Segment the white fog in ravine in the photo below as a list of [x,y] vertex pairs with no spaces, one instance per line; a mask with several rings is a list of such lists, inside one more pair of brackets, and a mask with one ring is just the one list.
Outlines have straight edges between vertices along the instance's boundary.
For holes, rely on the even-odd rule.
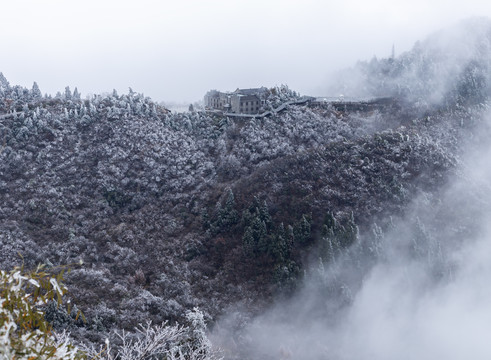
[[[491,125],[491,114],[487,113],[481,134],[468,140],[468,146],[455,175],[451,178],[438,199],[416,194],[409,213],[403,218],[394,218],[391,230],[374,237],[378,240],[369,244],[371,257],[360,257],[356,245],[332,264],[322,265],[313,257],[308,278],[293,299],[280,300],[261,316],[253,320],[239,337],[246,344],[243,352],[255,354],[251,358],[312,359],[462,359],[471,356],[475,359],[488,359],[491,349],[488,336],[491,332],[491,289],[489,285],[491,274],[491,144],[489,140]],[[240,319],[240,313],[233,313],[226,316],[216,330],[216,340],[226,348],[231,347],[236,351],[237,343],[228,339],[229,325]],[[374,236],[361,233],[360,239]]]

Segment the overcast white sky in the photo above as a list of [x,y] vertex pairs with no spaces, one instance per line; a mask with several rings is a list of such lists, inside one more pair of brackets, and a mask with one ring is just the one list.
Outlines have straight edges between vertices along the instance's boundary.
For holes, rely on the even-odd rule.
[[78,88],[82,95],[117,90],[126,94],[128,86],[158,101],[199,101],[208,89],[233,90],[238,87],[255,87],[285,84],[303,94],[321,95],[329,74],[333,70],[350,66],[359,60],[388,56],[394,43],[397,53],[409,50],[415,42],[432,32],[471,16],[491,16],[491,1],[487,0],[323,0],[160,0],[82,0],[1,0],[0,40],[1,46],[0,69],[11,83],[31,87],[36,80],[42,91],[53,94],[67,86]]

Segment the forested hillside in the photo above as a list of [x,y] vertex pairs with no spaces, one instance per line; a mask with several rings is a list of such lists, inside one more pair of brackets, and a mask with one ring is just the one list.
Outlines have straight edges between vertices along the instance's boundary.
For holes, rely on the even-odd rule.
[[[71,265],[67,280],[71,301],[85,313],[86,323],[55,307],[48,308],[47,316],[57,329],[67,329],[79,340],[99,343],[115,329],[132,330],[137,323],[185,322],[187,312],[198,306],[211,326],[225,313],[241,309],[245,318],[253,317],[279,297],[288,298],[298,290],[304,280],[312,276],[312,264],[331,264],[349,249],[355,248],[358,259],[374,255],[381,234],[394,226],[393,219],[406,216],[415,197],[425,197],[432,208],[451,175],[460,175],[464,147],[475,140],[487,110],[490,91],[491,25],[481,21],[466,45],[476,51],[451,68],[446,51],[430,38],[402,56],[356,65],[365,77],[361,82],[370,95],[392,95],[391,105],[378,111],[340,111],[328,104],[291,106],[286,111],[259,119],[230,118],[201,111],[174,113],[136,92],[96,95],[85,98],[67,88],[55,97],[43,96],[36,82],[31,89],[11,85],[0,72],[0,267],[7,270],[23,263],[25,267]],[[269,100],[276,105],[297,95],[284,86],[270,89]],[[322,284],[338,295],[346,289],[345,281],[326,282]],[[407,226],[422,231],[416,215]],[[345,92],[354,84],[344,83]]]

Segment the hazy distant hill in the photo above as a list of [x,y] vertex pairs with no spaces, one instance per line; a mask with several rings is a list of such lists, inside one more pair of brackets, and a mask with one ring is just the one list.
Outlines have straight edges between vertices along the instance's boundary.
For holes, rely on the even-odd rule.
[[331,92],[335,94],[340,93],[350,96],[398,96],[420,102],[422,106],[429,106],[442,103],[449,104],[461,101],[476,103],[482,102],[491,92],[490,68],[491,64],[491,20],[486,18],[471,18],[449,29],[442,30],[415,44],[412,50],[395,57],[380,59],[374,58],[370,61],[359,62],[354,68],[340,73],[339,77],[331,87]]

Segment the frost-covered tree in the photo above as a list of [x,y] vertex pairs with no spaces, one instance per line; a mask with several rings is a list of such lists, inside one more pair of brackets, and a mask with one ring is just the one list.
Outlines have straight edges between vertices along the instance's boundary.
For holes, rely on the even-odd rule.
[[217,360],[221,359],[220,350],[213,347],[206,335],[206,327],[203,314],[196,308],[186,313],[187,324],[184,326],[177,324],[172,326],[165,323],[159,326],[151,326],[150,324],[138,327],[136,336],[131,336],[127,333],[120,334],[120,341],[121,345],[112,348],[108,340],[102,349],[87,348],[85,349],[90,359],[97,360],[113,360],[111,359],[130,360],[162,359],[171,360]]
[[72,98],[72,94],[69,86],[66,86],[65,89],[64,96],[65,100],[71,100]]
[[235,207],[235,200],[233,192],[230,188],[227,193],[227,197],[224,206],[219,209],[218,214],[217,225],[220,229],[224,229],[233,225],[239,220],[239,216]]
[[80,100],[81,96],[76,86],[73,93],[73,99],[78,100]]
[[0,74],[0,90],[1,90],[5,91],[10,89],[10,85],[8,81],[5,77],[1,71]]
[[35,82],[34,81],[31,91],[31,95],[34,99],[38,99],[42,98],[42,94],[37,83]]

